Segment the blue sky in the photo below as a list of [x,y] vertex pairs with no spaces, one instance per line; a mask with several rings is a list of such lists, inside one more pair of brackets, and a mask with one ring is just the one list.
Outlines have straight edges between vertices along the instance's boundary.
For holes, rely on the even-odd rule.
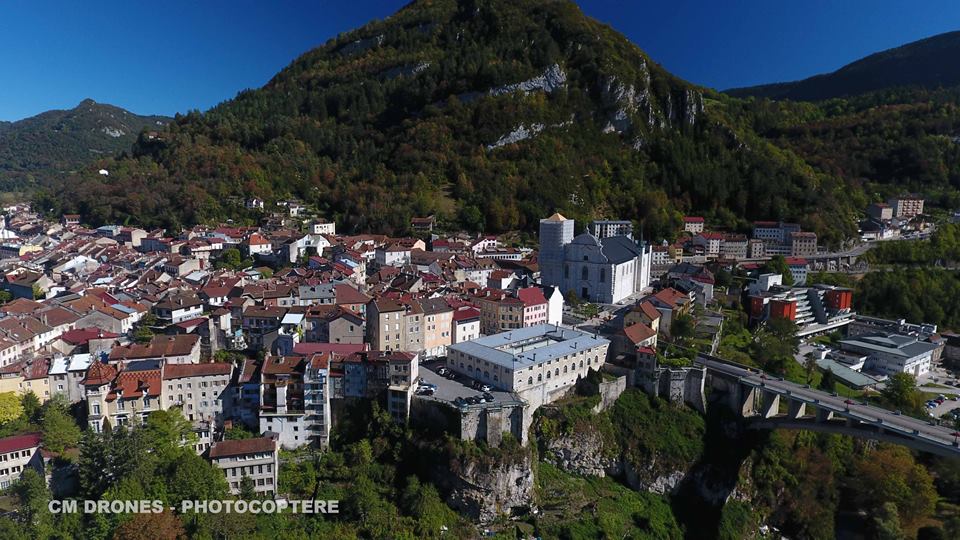
[[[384,18],[407,2],[388,0],[165,0],[161,2],[137,0],[0,0],[0,120],[15,120],[53,108],[71,108],[84,98],[118,105],[142,114],[169,114],[210,107],[246,88],[261,86],[298,55],[373,18]],[[864,55],[942,32],[960,29],[960,3],[954,1],[826,0],[734,0],[714,1],[580,0],[584,12],[624,33],[666,68],[689,81],[720,89],[800,78],[833,70]]]

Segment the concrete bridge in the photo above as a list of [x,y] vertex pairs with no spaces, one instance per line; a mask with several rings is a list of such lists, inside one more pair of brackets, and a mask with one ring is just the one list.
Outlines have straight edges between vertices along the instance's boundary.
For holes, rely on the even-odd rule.
[[724,403],[739,416],[747,420],[747,427],[755,429],[803,429],[821,432],[836,433],[900,444],[918,450],[949,457],[960,457],[960,433],[953,429],[877,407],[868,405],[769,375],[759,370],[707,355],[700,354],[695,362],[707,369],[707,384],[713,391],[715,403]]

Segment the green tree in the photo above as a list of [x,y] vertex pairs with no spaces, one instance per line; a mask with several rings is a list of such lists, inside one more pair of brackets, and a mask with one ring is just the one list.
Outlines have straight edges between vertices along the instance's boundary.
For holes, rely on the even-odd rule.
[[52,532],[52,521],[48,506],[50,495],[44,477],[31,467],[27,467],[13,488],[13,492],[17,497],[18,509],[23,521],[30,526],[33,538],[47,538]]
[[812,382],[817,369],[817,363],[815,357],[809,352],[805,358],[804,365],[804,369],[806,376],[806,381],[808,385]]
[[[23,408],[23,415],[31,422],[38,422],[40,418],[41,408],[41,403],[35,393],[31,390],[23,394],[21,398],[21,404]],[[2,411],[2,406],[0,406],[0,411]]]
[[876,534],[875,538],[879,540],[903,540],[905,536],[902,530],[896,504],[889,502],[883,504],[877,512],[873,519],[873,527]]
[[442,533],[442,527],[452,525],[451,509],[442,501],[434,485],[420,483],[414,475],[407,478],[407,484],[400,497],[400,506],[403,512],[417,519],[417,532],[420,537],[431,538],[439,538]]
[[170,459],[181,451],[184,446],[191,448],[196,442],[196,437],[191,424],[183,415],[181,409],[176,407],[170,409],[153,411],[148,415],[143,430],[145,444],[163,460]]
[[836,392],[836,378],[832,370],[828,368],[824,373],[818,385],[818,389],[827,392],[832,393]]
[[765,322],[757,331],[751,344],[751,355],[763,369],[781,375],[785,375],[790,366],[795,363],[794,356],[799,349],[799,341],[796,335],[796,325],[791,321],[786,319],[772,318]]
[[670,328],[670,334],[674,341],[681,345],[685,343],[694,336],[695,330],[695,323],[693,317],[688,314],[679,314],[671,321]]
[[234,270],[242,268],[242,256],[238,248],[227,248],[222,251],[217,261],[217,266],[221,268],[234,269]]
[[29,536],[28,533],[20,523],[18,523],[7,517],[0,517],[0,538],[4,538],[6,540],[29,540],[37,537]]
[[46,448],[53,452],[60,453],[69,448],[77,446],[81,437],[81,431],[74,420],[61,405],[55,404],[51,401],[47,405],[43,413],[42,426],[43,443]]
[[239,498],[246,500],[252,500],[257,498],[254,481],[249,475],[243,475],[240,481],[239,490]]
[[225,440],[237,440],[253,438],[258,436],[240,425],[234,425],[234,426],[224,431],[224,436]]
[[192,448],[187,448],[171,463],[167,477],[167,489],[171,502],[177,505],[184,500],[206,500],[226,498],[228,491],[227,482],[222,472],[194,453]]
[[24,409],[21,398],[13,391],[0,393],[0,425],[5,424],[21,417],[24,413]]
[[898,373],[893,375],[886,381],[884,389],[881,392],[881,398],[886,406],[902,410],[911,414],[924,415],[923,394],[916,388],[916,379],[911,375],[907,373]]
[[780,255],[774,255],[771,260],[766,263],[762,269],[762,273],[774,273],[782,275],[782,283],[785,285],[793,285],[794,282],[792,274],[784,256]]
[[151,328],[145,325],[141,324],[137,328],[134,333],[134,340],[138,343],[142,344],[147,343],[151,341],[155,334]]

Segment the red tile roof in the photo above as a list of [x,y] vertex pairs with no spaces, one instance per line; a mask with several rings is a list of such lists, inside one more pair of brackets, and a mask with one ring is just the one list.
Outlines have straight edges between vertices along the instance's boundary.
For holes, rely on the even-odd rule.
[[209,454],[210,458],[216,458],[234,456],[257,453],[270,453],[274,452],[276,448],[276,444],[273,439],[264,437],[255,438],[236,440],[226,440],[213,445]]
[[75,345],[85,345],[92,339],[99,339],[103,338],[110,339],[114,339],[119,337],[118,333],[107,332],[95,327],[88,327],[86,328],[76,329],[65,332],[61,335],[61,339],[66,342]]
[[521,289],[516,292],[518,297],[527,307],[537,305],[546,304],[547,302],[546,298],[544,297],[542,289],[535,287],[530,287]]
[[0,438],[0,454],[1,454],[38,447],[40,444],[42,437],[40,433],[29,433]]
[[109,357],[110,361],[155,358],[164,358],[174,356],[185,356],[190,354],[199,342],[200,337],[194,334],[185,334],[174,336],[154,336],[148,344],[133,344],[123,347],[115,347],[110,353]]
[[169,364],[164,366],[163,371],[163,379],[172,379],[192,377],[212,376],[221,375],[229,375],[232,371],[233,366],[229,363],[203,363],[201,364]]
[[117,374],[117,369],[113,366],[105,364],[96,359],[88,368],[85,378],[82,380],[82,384],[100,386],[112,382]]
[[643,323],[638,322],[623,329],[624,334],[636,345],[656,335],[656,332],[650,327]]
[[109,401],[119,398],[137,398],[146,395],[150,397],[159,397],[161,393],[161,372],[158,368],[151,370],[125,371],[120,373],[114,382],[106,399]]
[[632,311],[640,312],[652,321],[660,318],[661,316],[660,312],[656,308],[650,301],[642,301],[635,305]]
[[342,284],[338,284],[334,286],[336,302],[339,304],[365,304],[369,302],[371,298],[350,285]]

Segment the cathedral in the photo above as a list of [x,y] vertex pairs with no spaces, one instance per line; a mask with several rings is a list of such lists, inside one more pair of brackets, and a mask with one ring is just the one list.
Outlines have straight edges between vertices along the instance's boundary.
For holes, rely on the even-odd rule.
[[[584,300],[598,303],[611,304],[619,302],[633,294],[642,291],[649,286],[652,257],[652,247],[634,240],[631,234],[600,237],[591,232],[585,232],[574,237],[574,221],[557,213],[540,221],[540,241],[539,264],[542,284],[559,287],[566,295],[570,290]],[[610,228],[590,227],[591,231],[599,232]],[[621,228],[618,232],[627,232]]]

